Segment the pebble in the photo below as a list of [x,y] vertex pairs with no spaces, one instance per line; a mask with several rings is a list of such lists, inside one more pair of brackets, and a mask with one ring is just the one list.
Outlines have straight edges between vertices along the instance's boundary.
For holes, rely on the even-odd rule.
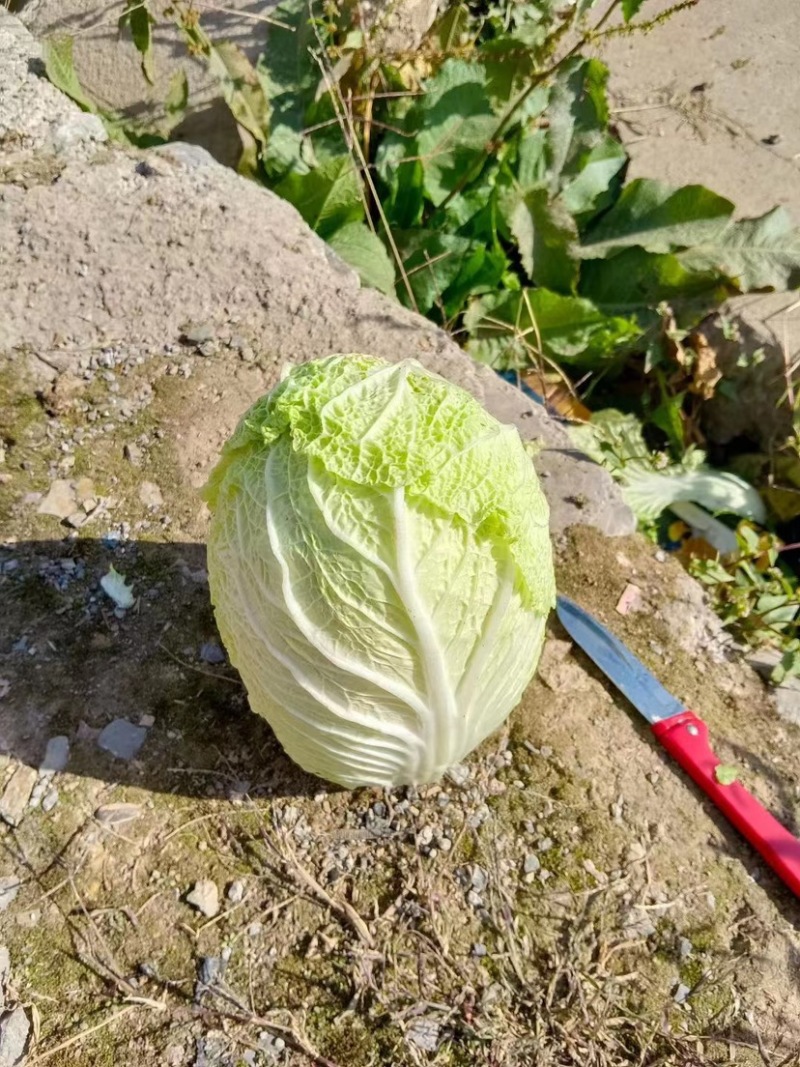
[[186,902],[195,908],[208,918],[214,918],[219,912],[220,906],[218,889],[215,883],[208,879],[203,879],[196,882],[192,890],[186,895]]
[[453,784],[460,787],[466,784],[470,777],[470,771],[468,767],[462,764],[457,764],[448,769],[446,776]]
[[51,484],[47,494],[40,502],[36,512],[40,514],[51,515],[63,520],[75,512],[77,503],[71,482],[63,479],[56,479]]
[[548,851],[553,848],[554,844],[553,839],[549,837],[545,837],[540,840],[537,847],[540,852],[544,852]]
[[9,907],[16,897],[21,884],[18,878],[14,876],[2,876],[0,879],[0,912],[4,911]]
[[488,875],[485,870],[476,864],[472,866],[471,879],[471,887],[479,892],[481,892],[487,888],[489,881]]
[[675,1003],[680,1005],[685,1003],[691,993],[691,988],[683,983],[679,983],[673,995]]
[[132,803],[119,802],[101,806],[94,812],[94,816],[97,821],[105,825],[120,825],[134,820],[140,817],[142,813],[140,806]]
[[58,802],[59,794],[57,789],[53,788],[44,797],[41,805],[43,811],[48,812],[54,808]]
[[476,958],[481,958],[487,956],[487,950],[486,946],[482,943],[474,943],[471,950],[471,955]]
[[48,739],[44,757],[39,767],[39,774],[46,775],[62,772],[68,764],[70,748],[68,738],[62,734]]
[[162,507],[163,503],[163,497],[159,486],[153,482],[145,481],[140,485],[139,492],[139,500],[145,507],[152,508]]
[[538,857],[535,853],[530,853],[526,855],[523,864],[523,872],[525,875],[537,873],[542,865]]
[[239,879],[232,882],[228,888],[227,893],[228,900],[234,903],[239,903],[244,897],[245,889],[245,885],[244,881]]
[[0,1067],[22,1067],[23,1061],[30,1032],[30,1022],[22,1006],[18,1006],[12,1011],[0,1018]]
[[691,941],[685,937],[680,937],[678,941],[678,950],[681,960],[686,960],[693,954],[694,947]]
[[28,804],[38,776],[36,770],[20,764],[13,774],[6,787],[0,800],[0,818],[12,827],[16,827],[21,821]]
[[140,466],[142,462],[142,449],[134,443],[128,443],[124,446],[123,453],[125,458],[134,466]]
[[438,1046],[441,1026],[432,1018],[421,1017],[413,1020],[406,1032],[407,1041],[421,1051],[431,1053],[435,1052]]
[[98,746],[112,754],[116,758],[128,761],[134,758],[140,750],[147,736],[147,729],[136,725],[125,719],[115,719],[102,730],[97,739]]
[[202,661],[211,664],[220,664],[224,663],[226,659],[224,651],[220,645],[216,642],[206,642],[201,646],[199,655]]

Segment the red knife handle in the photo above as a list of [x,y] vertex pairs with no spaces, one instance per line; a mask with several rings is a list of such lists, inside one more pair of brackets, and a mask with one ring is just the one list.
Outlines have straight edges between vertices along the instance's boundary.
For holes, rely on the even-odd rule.
[[800,896],[800,841],[780,823],[738,782],[725,785],[718,781],[715,772],[721,762],[711,748],[707,725],[691,711],[687,711],[654,724],[652,730],[659,742],[738,830],[761,855],[773,870],[796,895]]

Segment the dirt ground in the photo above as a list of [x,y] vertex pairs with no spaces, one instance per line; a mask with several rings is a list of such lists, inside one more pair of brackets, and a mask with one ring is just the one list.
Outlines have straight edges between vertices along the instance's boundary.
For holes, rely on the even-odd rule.
[[[209,604],[203,546],[207,516],[195,493],[221,443],[248,402],[276,379],[278,368],[223,351],[203,355],[191,345],[162,360],[98,358],[82,376],[63,374],[37,394],[18,361],[0,381],[5,460],[0,469],[0,725],[3,811],[14,791],[34,795],[0,831],[0,940],[11,952],[5,1000],[25,1005],[35,1028],[30,1064],[238,1067],[242,1064],[418,1065],[800,1064],[800,905],[663,755],[635,714],[569,643],[553,619],[540,671],[507,726],[443,782],[421,790],[339,790],[303,774],[284,757],[266,724],[249,711],[241,685],[221,653]],[[622,635],[673,691],[708,720],[720,756],[789,827],[800,829],[799,730],[778,721],[762,683],[729,651],[683,570],[639,536],[614,541],[576,526],[558,544],[558,584]],[[139,753],[120,760],[100,747],[103,729],[120,718],[141,729]],[[112,563],[133,587],[135,606],[119,612],[98,585]],[[56,481],[77,510],[64,520],[38,511]],[[63,770],[40,770],[50,740],[61,736],[70,746]],[[614,608],[630,581],[642,589],[641,610],[623,617]]]

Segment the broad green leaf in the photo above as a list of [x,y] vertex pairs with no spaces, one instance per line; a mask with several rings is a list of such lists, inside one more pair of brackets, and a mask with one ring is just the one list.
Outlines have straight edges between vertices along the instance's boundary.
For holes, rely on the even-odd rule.
[[[507,105],[535,73],[536,67],[532,50],[505,36],[485,41],[478,50],[479,60],[486,73],[486,88],[494,105]],[[539,113],[544,109],[549,91],[543,87],[532,94],[541,105]]]
[[471,243],[467,238],[441,234],[428,230],[421,229],[407,233],[399,232],[394,234],[403,259],[404,268],[414,295],[418,310],[424,315],[436,306],[444,308],[444,293],[455,280],[470,249]]
[[266,143],[269,123],[269,105],[255,70],[241,49],[230,41],[208,44],[207,60],[209,72],[217,78],[224,98],[235,120],[260,144]]
[[166,111],[172,116],[179,118],[183,116],[188,102],[188,81],[185,71],[181,68],[174,73],[170,80],[164,103]]
[[384,211],[391,226],[404,230],[416,227],[422,220],[424,193],[424,176],[422,164],[417,158],[406,158],[408,142],[393,134],[388,134],[380,143],[376,152],[375,167],[383,186],[381,200]]
[[471,293],[478,294],[497,288],[507,264],[502,252],[490,250],[482,244],[460,236],[441,234],[428,230],[419,230],[407,233],[398,232],[394,235],[403,257],[404,267],[419,310],[423,314],[437,308],[442,319],[447,321],[461,310],[466,299]]
[[607,68],[598,59],[576,59],[565,64],[557,75],[551,89],[548,110],[547,148],[551,192],[555,194],[563,185],[562,172],[577,174],[576,161],[603,142],[608,119],[608,107],[605,90],[608,74]]
[[291,173],[274,188],[276,193],[293,204],[308,224],[325,240],[344,225],[363,220],[364,212],[360,180],[354,162],[348,156],[335,159],[305,174]]
[[269,13],[276,21],[269,29],[267,45],[256,65],[257,76],[271,107],[269,139],[264,159],[265,170],[275,180],[290,170],[307,171],[313,156],[304,132],[306,112],[313,103],[321,75],[311,51],[317,44],[311,24],[311,12],[308,0],[285,0]]
[[548,162],[547,141],[547,131],[541,129],[523,135],[518,145],[516,164],[517,171],[516,176],[520,187],[524,192],[536,188],[546,181]]
[[652,179],[636,179],[624,188],[618,200],[586,234],[582,242],[582,256],[588,259],[609,257],[627,247],[637,246],[656,253],[664,253],[712,242],[723,233],[735,209],[732,203],[703,187],[695,185],[674,189]]
[[708,309],[722,301],[730,293],[724,276],[709,270],[690,270],[676,254],[652,254],[641,248],[628,248],[608,260],[586,261],[581,269],[580,292],[608,312],[629,313],[641,308],[654,307],[663,301],[669,302],[674,310],[684,306]]
[[508,220],[508,225],[518,247],[523,267],[529,279],[540,286],[565,293],[572,292],[577,282],[579,265],[575,253],[578,235],[574,220],[558,200],[551,200],[546,189],[540,187],[521,198]]
[[557,294],[545,289],[493,294],[472,303],[465,316],[464,324],[470,336],[467,349],[476,358],[498,369],[521,369],[544,357],[551,360],[571,362],[582,368],[592,369],[602,366],[641,333],[635,321],[620,317],[607,316],[588,300]]
[[73,59],[73,38],[65,36],[46,38],[43,45],[45,68],[48,78],[58,89],[64,93],[84,111],[95,113],[99,110],[84,92],[74,68]]
[[761,217],[732,222],[709,240],[701,241],[678,255],[680,263],[689,270],[717,271],[735,280],[741,291],[770,288],[778,290],[800,287],[800,230],[792,226],[791,219],[783,208],[777,207]]
[[492,109],[485,85],[485,73],[481,65],[458,60],[447,60],[436,75],[425,84],[426,94],[419,107],[419,131],[417,137],[417,154],[423,163],[426,193],[433,204],[438,205],[452,192],[465,173],[478,159],[487,155],[490,141],[499,122]]
[[638,12],[645,0],[622,0],[622,11],[625,23],[629,22]]
[[141,56],[141,68],[147,82],[152,85],[154,81],[152,46],[152,26],[155,21],[147,8],[145,0],[133,0],[126,5],[126,9],[119,21],[120,28],[129,27],[134,45]]
[[363,283],[387,294],[393,294],[395,285],[395,269],[391,259],[384,245],[376,234],[372,232],[364,222],[350,222],[341,227],[327,238],[327,243],[347,264],[357,271]]
[[560,198],[569,212],[579,220],[583,217],[590,216],[608,206],[614,198],[616,185],[621,185],[621,172],[627,161],[627,154],[621,144],[607,132],[594,147],[574,158],[570,167],[563,172]]

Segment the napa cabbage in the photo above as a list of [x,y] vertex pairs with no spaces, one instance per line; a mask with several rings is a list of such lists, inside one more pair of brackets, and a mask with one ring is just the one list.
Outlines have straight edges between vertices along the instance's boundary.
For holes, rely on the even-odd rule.
[[210,588],[221,637],[245,684],[252,709],[267,719],[287,753],[307,771],[346,786],[416,784],[435,780],[501,724],[517,704],[536,667],[555,594],[547,505],[516,428],[499,423],[469,394],[410,360],[393,364],[365,355],[338,355],[299,365],[246,413],[222,453],[203,493],[213,512],[207,553]]

